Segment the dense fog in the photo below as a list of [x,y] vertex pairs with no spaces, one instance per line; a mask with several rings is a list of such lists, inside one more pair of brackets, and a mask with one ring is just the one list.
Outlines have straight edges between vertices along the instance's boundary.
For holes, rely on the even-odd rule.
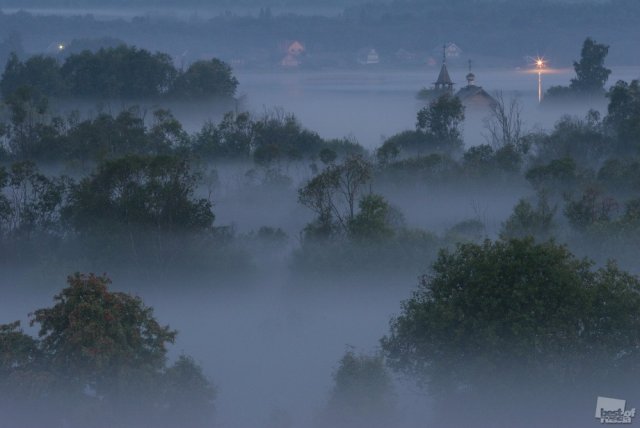
[[640,64],[636,53],[640,9],[633,1],[548,1],[536,8],[524,1],[354,1],[130,2],[13,2],[0,0],[0,60],[6,64],[0,84],[0,427],[153,427],[290,428],[595,426],[598,396],[627,400],[626,411],[640,405],[636,376],[640,371],[640,194]]

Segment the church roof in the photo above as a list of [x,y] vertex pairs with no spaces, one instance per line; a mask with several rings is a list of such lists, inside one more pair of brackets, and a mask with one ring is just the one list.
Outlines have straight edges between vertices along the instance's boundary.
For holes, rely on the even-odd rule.
[[446,66],[446,63],[443,63],[438,78],[436,82],[435,81],[436,85],[453,85],[453,81],[451,79]]
[[479,101],[481,99],[488,105],[496,104],[496,100],[480,86],[473,85],[469,85],[462,88],[456,93],[456,97],[457,97],[464,103],[474,98]]

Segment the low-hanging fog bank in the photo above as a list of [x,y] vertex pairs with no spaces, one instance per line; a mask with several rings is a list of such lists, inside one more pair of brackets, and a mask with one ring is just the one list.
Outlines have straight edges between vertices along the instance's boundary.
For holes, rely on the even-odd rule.
[[[240,83],[238,91],[246,107],[257,112],[276,106],[282,107],[285,111],[294,112],[304,125],[328,138],[340,138],[351,135],[361,144],[370,149],[377,148],[386,137],[415,126],[415,113],[426,104],[414,98],[421,87],[430,87],[437,77],[438,67],[425,67],[418,71],[370,70],[347,72],[309,72],[303,71],[257,73],[237,69],[238,79]],[[517,96],[521,101],[525,126],[530,129],[536,127],[548,129],[564,114],[583,116],[591,106],[579,105],[570,108],[564,107],[547,106],[540,108],[537,99],[537,75],[523,70],[512,70],[485,68],[486,64],[473,70],[476,77],[476,83],[490,93],[501,92],[508,98]],[[467,146],[485,143],[483,120],[489,113],[485,111],[467,111],[468,119],[464,127],[464,139]],[[573,75],[573,70],[563,69],[543,76],[543,89],[556,85],[566,85]],[[613,73],[608,81],[612,84],[619,80],[629,81],[640,76],[640,68],[612,66]],[[469,72],[463,64],[448,67],[457,89],[467,84],[463,77]]]
[[[56,138],[13,140],[8,133],[3,191],[13,197],[2,206],[16,217],[13,223],[5,221],[7,242],[23,243],[25,257],[14,265],[3,264],[1,322],[22,319],[34,308],[46,306],[63,284],[65,273],[100,268],[113,278],[113,289],[141,295],[157,317],[180,332],[169,353],[173,361],[184,353],[192,356],[215,384],[217,426],[230,428],[325,428],[320,418],[332,393],[336,374],[353,355],[378,353],[391,319],[409,308],[400,304],[435,277],[430,269],[439,249],[460,252],[438,260],[453,261],[441,279],[465,310],[445,307],[441,321],[450,321],[436,338],[447,349],[448,338],[458,335],[456,319],[473,328],[475,318],[467,316],[466,308],[490,327],[482,331],[490,341],[525,328],[524,341],[537,357],[538,341],[563,356],[568,331],[569,335],[581,330],[572,320],[593,295],[588,293],[573,301],[561,288],[567,284],[574,293],[599,285],[604,297],[636,281],[608,266],[607,271],[589,274],[589,268],[552,243],[533,245],[555,236],[580,255],[597,257],[598,267],[614,255],[626,270],[637,272],[636,243],[623,240],[640,230],[633,164],[624,162],[631,145],[615,132],[625,129],[627,116],[583,118],[589,107],[606,111],[603,105],[538,106],[534,86],[537,76],[516,71],[477,71],[478,82],[488,90],[501,89],[507,99],[519,95],[525,129],[515,142],[505,138],[486,144],[485,114],[468,112],[462,135],[455,128],[462,107],[458,100],[446,96],[430,107],[454,110],[448,135],[426,120],[416,132],[416,112],[424,106],[414,98],[425,74],[403,72],[240,74],[244,96],[237,108],[259,111],[278,104],[303,124],[285,115],[245,115],[237,110],[221,123],[204,102],[200,112],[191,107],[173,109],[180,124],[170,114],[155,115],[154,120],[136,112],[54,128]],[[595,394],[630,393],[611,384],[581,377],[566,390],[551,390],[555,379],[530,379],[530,372],[517,372],[533,392],[514,383],[491,352],[511,351],[499,340],[495,349],[468,336],[471,348],[451,353],[473,359],[479,348],[496,377],[486,380],[499,392],[479,398],[464,379],[454,384],[452,397],[474,397],[469,403],[439,401],[439,408],[413,382],[418,378],[392,375],[399,412],[393,426],[563,426],[574,428],[592,422]],[[21,209],[44,206],[18,196],[29,193],[37,203],[42,201],[33,183],[60,189],[52,197],[54,208],[42,210],[44,221],[31,224]],[[381,137],[409,129],[416,141],[402,140],[384,156]],[[58,142],[67,151],[51,166],[42,148]],[[84,146],[86,136],[109,136],[104,153]],[[541,324],[559,314],[562,328],[539,333],[532,318]],[[16,161],[38,153],[44,176]],[[480,279],[478,290],[488,289],[493,295],[456,294]],[[545,85],[566,83],[569,74],[545,74]],[[617,69],[611,79],[634,77],[635,69]],[[596,321],[608,309],[596,293]],[[528,294],[546,299],[539,307],[529,308]],[[532,361],[532,367],[553,367],[558,361]],[[619,198],[619,203],[588,186],[597,186]],[[551,310],[558,300],[573,311],[565,319],[563,307]],[[509,417],[505,422],[492,420],[489,410]],[[487,420],[466,420],[466,415],[487,414]],[[602,325],[588,326],[599,341]],[[29,128],[15,119],[11,125],[15,131]],[[456,379],[459,366],[441,373]],[[483,379],[484,373],[469,371],[470,380]],[[327,140],[352,135],[364,148],[349,140]],[[563,114],[577,115],[553,127]],[[614,105],[613,114],[626,111],[624,105]],[[203,121],[215,122],[198,134]],[[121,134],[103,132],[117,125]],[[349,428],[371,428],[365,424],[352,424]],[[567,394],[562,403],[552,398]],[[58,174],[71,171],[73,179]]]

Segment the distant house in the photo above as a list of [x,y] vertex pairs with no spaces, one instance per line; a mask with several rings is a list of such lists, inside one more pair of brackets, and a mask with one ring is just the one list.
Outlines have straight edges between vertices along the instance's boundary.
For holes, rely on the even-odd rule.
[[304,53],[305,49],[303,44],[297,41],[293,41],[289,46],[288,45],[287,52],[289,55],[298,56]]
[[381,61],[379,55],[375,49],[370,49],[367,55],[365,63],[368,64],[377,64]]
[[373,48],[362,48],[357,53],[357,62],[363,65],[372,65],[380,63],[380,57],[377,51]]
[[300,41],[294,41],[287,44],[285,50],[286,54],[279,64],[283,67],[292,68],[299,67],[302,62],[302,57],[305,52],[305,47]]
[[461,56],[463,52],[461,48],[454,43],[453,42],[449,42],[445,44],[445,54],[447,58],[457,58]]
[[496,105],[497,101],[480,86],[475,85],[475,76],[470,70],[466,77],[467,85],[459,90],[456,95],[466,107],[474,109],[487,109],[492,108]]

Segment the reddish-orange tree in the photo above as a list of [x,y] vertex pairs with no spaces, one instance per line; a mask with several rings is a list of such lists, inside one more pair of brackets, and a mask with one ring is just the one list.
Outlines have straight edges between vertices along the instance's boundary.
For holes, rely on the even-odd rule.
[[110,388],[117,388],[121,382],[126,382],[134,372],[150,375],[164,369],[168,343],[174,342],[177,333],[166,326],[162,326],[153,318],[153,309],[144,305],[141,299],[124,293],[108,291],[110,280],[104,276],[78,274],[68,277],[68,287],[54,297],[54,307],[36,310],[30,323],[40,325],[39,333],[42,351],[50,369],[85,387],[89,386],[99,394],[108,393]]
[[31,325],[39,324],[39,338],[35,339],[22,332],[18,323],[0,325],[0,397],[14,397],[16,402],[25,404],[19,409],[12,405],[10,419],[17,425],[36,425],[52,418],[65,421],[66,426],[163,427],[176,420],[187,421],[185,426],[194,427],[211,426],[215,390],[200,368],[191,358],[182,357],[171,367],[166,366],[167,345],[174,342],[177,333],[168,326],[161,325],[153,316],[153,309],[145,305],[141,299],[125,293],[108,291],[110,280],[105,276],[76,274],[68,277],[68,286],[53,298],[55,303],[52,307],[37,310],[32,314]]

